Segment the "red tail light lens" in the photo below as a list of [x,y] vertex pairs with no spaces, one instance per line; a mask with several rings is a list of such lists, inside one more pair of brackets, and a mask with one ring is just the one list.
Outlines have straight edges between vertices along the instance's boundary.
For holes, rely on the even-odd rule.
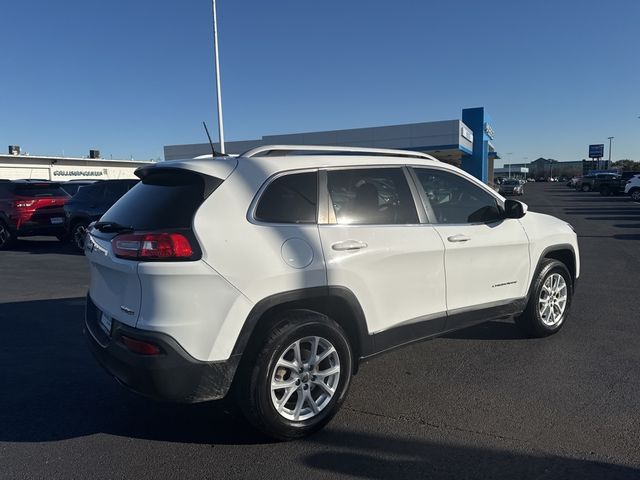
[[194,252],[188,238],[184,234],[174,232],[170,233],[159,233],[125,234],[119,235],[110,241],[115,255],[120,258],[147,260],[157,260],[188,259],[192,257]]

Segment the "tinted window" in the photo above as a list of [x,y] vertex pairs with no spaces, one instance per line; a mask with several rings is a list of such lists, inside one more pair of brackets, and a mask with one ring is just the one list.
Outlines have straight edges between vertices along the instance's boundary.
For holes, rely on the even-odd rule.
[[96,183],[96,184],[84,186],[78,190],[74,198],[76,200],[87,200],[96,201],[100,200],[104,197],[105,187],[104,183]]
[[404,173],[401,168],[373,168],[371,169],[357,169],[328,171],[328,187],[337,222],[341,224],[413,224],[418,223],[418,219],[413,198],[406,180]]
[[256,209],[255,218],[260,221],[279,223],[315,223],[317,219],[317,172],[309,172],[285,175],[276,179],[268,185],[261,198]]
[[105,192],[105,201],[109,203],[114,203],[129,190],[131,184],[124,182],[107,182]]
[[19,196],[40,197],[50,197],[69,196],[58,184],[48,183],[24,183],[26,184],[16,183],[14,193]]
[[[430,218],[433,223],[452,224],[489,222],[497,220],[501,217],[496,198],[485,190],[459,175],[439,170],[422,168],[416,168],[415,171],[428,200]],[[435,220],[431,217],[435,216]]]
[[168,228],[190,228],[196,211],[204,200],[204,181],[198,174],[187,172],[173,172],[158,172],[150,175],[141,181],[116,202],[102,217],[101,221],[113,222],[139,230],[154,230]]

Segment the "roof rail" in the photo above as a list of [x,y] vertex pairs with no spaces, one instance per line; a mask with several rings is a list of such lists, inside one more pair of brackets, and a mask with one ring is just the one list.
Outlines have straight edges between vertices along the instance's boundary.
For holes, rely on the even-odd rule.
[[312,152],[325,153],[330,152],[336,155],[341,154],[353,154],[355,153],[372,155],[417,158],[438,161],[435,157],[424,153],[407,150],[373,148],[338,146],[300,145],[265,145],[250,150],[240,155],[240,157],[250,158],[260,156],[283,156],[297,152]]

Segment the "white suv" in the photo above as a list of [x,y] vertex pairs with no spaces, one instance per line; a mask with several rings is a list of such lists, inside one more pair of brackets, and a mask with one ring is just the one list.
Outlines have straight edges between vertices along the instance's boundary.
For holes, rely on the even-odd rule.
[[90,262],[91,279],[86,312],[86,333],[92,351],[108,372],[130,389],[152,397],[181,402],[197,402],[222,398],[231,392],[251,423],[279,440],[304,436],[324,426],[343,403],[353,374],[364,359],[399,346],[492,319],[512,317],[533,337],[556,333],[566,320],[580,267],[576,235],[568,223],[550,216],[529,212],[523,203],[503,198],[479,180],[428,155],[409,151],[331,147],[272,146],[256,148],[238,157],[203,158],[159,163],[136,170],[141,181],[88,230],[85,252]]
[[632,200],[636,201],[640,201],[640,175],[635,175],[627,181],[624,189],[624,193],[631,196]]

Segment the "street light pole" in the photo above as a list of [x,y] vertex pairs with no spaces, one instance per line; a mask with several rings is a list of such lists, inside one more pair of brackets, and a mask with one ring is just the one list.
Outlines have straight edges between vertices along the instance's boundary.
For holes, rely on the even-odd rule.
[[610,168],[611,162],[611,158],[612,140],[616,137],[611,136],[609,137],[608,138],[610,143],[609,144],[609,150],[608,159],[607,168]]
[[216,0],[212,0],[213,20],[214,50],[215,65],[216,85],[217,104],[218,124],[220,149],[220,153],[225,154],[224,133],[222,109],[221,91],[220,72],[219,62],[218,41],[217,21]]

